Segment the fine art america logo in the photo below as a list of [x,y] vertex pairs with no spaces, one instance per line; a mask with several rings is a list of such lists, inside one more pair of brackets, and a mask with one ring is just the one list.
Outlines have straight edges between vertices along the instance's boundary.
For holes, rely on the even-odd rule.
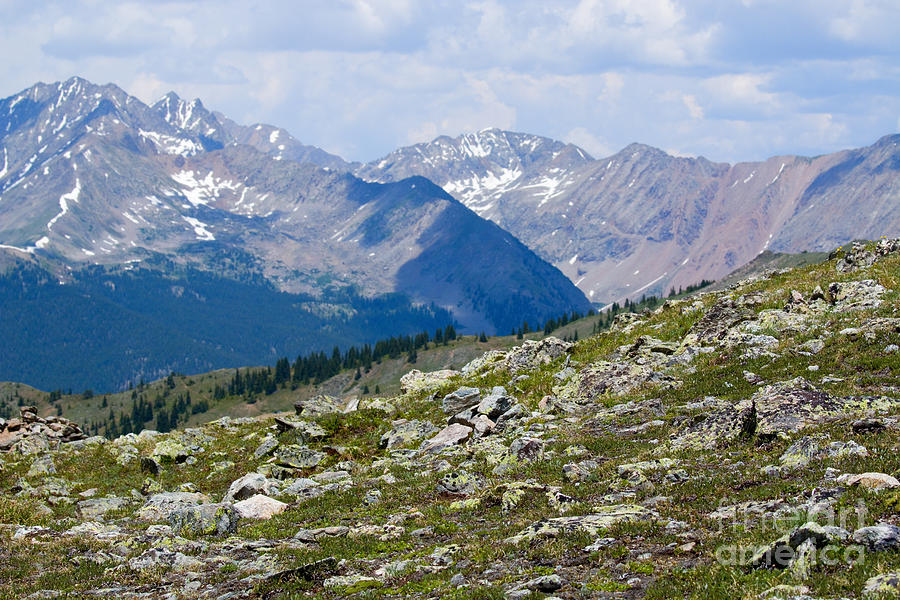
[[715,558],[721,565],[734,566],[769,566],[788,567],[802,555],[804,563],[830,566],[844,564],[851,566],[861,563],[865,560],[865,547],[854,544],[843,546],[827,541],[847,539],[849,532],[864,526],[867,514],[866,504],[859,500],[855,506],[846,506],[836,513],[830,504],[815,505],[812,510],[802,510],[775,503],[748,503],[727,505],[723,498],[718,509],[711,515],[719,521],[718,533],[746,533],[752,529],[772,532],[782,537],[764,544],[741,543],[720,545],[715,552]]

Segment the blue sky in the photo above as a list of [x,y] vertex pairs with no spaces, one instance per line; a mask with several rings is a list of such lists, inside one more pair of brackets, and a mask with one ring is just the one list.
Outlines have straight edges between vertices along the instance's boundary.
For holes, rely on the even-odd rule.
[[112,82],[149,103],[171,90],[186,98],[200,97],[206,105],[244,123],[265,122],[284,127],[305,143],[317,145],[352,160],[373,160],[399,146],[493,126],[539,134],[579,144],[599,158],[637,140],[677,154],[700,155],[719,161],[756,160],[779,154],[817,154],[869,144],[881,136],[900,130],[900,4],[897,0],[433,0],[238,0],[150,2],[0,0],[1,96],[6,97],[39,81],[51,82],[79,74],[97,83]]

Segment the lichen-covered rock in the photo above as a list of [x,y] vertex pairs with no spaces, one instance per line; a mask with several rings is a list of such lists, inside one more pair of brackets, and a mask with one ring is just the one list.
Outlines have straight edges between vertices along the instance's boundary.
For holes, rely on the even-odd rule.
[[203,504],[179,508],[168,515],[168,521],[174,532],[180,535],[202,536],[222,536],[233,533],[237,530],[239,516],[233,505],[222,503],[216,504]]
[[484,415],[494,421],[504,413],[510,409],[515,403],[515,399],[508,396],[505,388],[501,386],[495,386],[489,395],[482,399],[477,406],[477,413]]
[[[838,527],[826,526],[810,521],[798,527],[766,546],[759,549],[750,560],[748,566],[755,568],[769,567],[786,568],[791,566],[797,559],[809,554],[808,550],[812,548],[821,548],[829,544],[841,543],[849,537],[849,532]],[[806,564],[801,564],[796,567],[805,573],[807,568]]]
[[280,431],[295,431],[299,436],[303,443],[308,443],[322,440],[329,437],[329,433],[323,428],[317,424],[306,420],[299,420],[283,417],[275,417],[274,421]]
[[379,447],[383,449],[390,449],[408,445],[418,441],[432,434],[438,430],[432,423],[426,421],[399,419],[391,423],[392,427],[390,431],[382,435],[379,442]]
[[873,280],[860,280],[862,281],[834,282],[829,285],[828,290],[832,303],[837,311],[861,310],[875,308],[882,304],[882,297],[888,290]]
[[181,508],[198,505],[208,501],[208,497],[200,493],[182,492],[164,492],[151,495],[142,508],[137,511],[136,516],[140,519],[148,521],[157,521],[166,519],[170,513]]
[[890,572],[869,578],[866,582],[861,594],[865,597],[881,598],[888,597],[900,597],[900,572]]
[[569,380],[565,385],[554,388],[554,392],[563,400],[574,400],[581,403],[594,402],[604,395],[618,396],[630,393],[645,385],[653,386],[674,387],[679,384],[678,380],[671,376],[656,371],[649,366],[626,362],[616,362],[600,361],[586,367]]
[[401,377],[400,382],[401,394],[407,394],[428,391],[438,388],[451,378],[460,375],[459,371],[447,369],[424,373],[416,369],[413,369]]
[[337,398],[323,394],[306,399],[295,401],[294,406],[297,415],[313,418],[335,413],[341,413],[343,410],[342,402]]
[[573,344],[552,336],[539,340],[525,340],[522,345],[508,351],[503,366],[512,374],[516,374],[522,371],[532,370],[549,363],[569,352]]
[[101,498],[91,498],[77,502],[77,509],[79,514],[83,519],[94,520],[104,517],[107,513],[125,508],[130,504],[131,500],[127,498],[119,497],[105,497]]
[[182,463],[189,457],[191,453],[188,447],[173,437],[169,437],[157,443],[151,454],[151,458],[163,464]]
[[437,485],[437,492],[454,495],[470,495],[476,492],[481,486],[481,481],[479,477],[465,470],[453,470],[442,476]]
[[742,322],[752,319],[754,315],[752,311],[745,307],[739,306],[731,297],[725,297],[716,302],[690,329],[684,343],[717,343],[721,341],[728,330]]
[[596,508],[594,513],[589,515],[560,517],[542,520],[532,524],[515,536],[506,539],[506,543],[517,544],[522,542],[544,537],[554,538],[565,533],[585,533],[589,535],[597,535],[599,531],[607,529],[613,525],[624,522],[645,521],[655,519],[658,515],[650,509],[639,505],[620,504]]
[[294,444],[280,446],[275,452],[276,462],[279,465],[295,469],[303,469],[315,467],[325,458],[325,454],[311,449],[306,446]]

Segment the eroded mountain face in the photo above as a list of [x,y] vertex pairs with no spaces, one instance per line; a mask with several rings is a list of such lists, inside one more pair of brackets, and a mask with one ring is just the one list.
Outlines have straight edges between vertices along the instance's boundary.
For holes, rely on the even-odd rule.
[[875,239],[900,233],[900,205],[895,201],[900,188],[898,136],[887,136],[870,147],[811,158],[786,156],[755,163],[723,164],[700,158],[675,157],[649,146],[632,144],[613,156],[595,160],[579,148],[541,137],[492,129],[455,138],[441,137],[433,141],[401,149],[357,169],[358,176],[376,181],[389,181],[415,174],[428,177],[482,216],[496,222],[566,274],[595,302],[621,301],[723,276],[767,249],[777,251],[827,250],[856,238]]

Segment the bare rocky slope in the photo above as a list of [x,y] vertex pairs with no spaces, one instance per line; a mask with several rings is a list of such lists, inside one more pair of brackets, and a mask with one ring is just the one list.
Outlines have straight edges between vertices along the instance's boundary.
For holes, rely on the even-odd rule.
[[752,277],[723,290],[667,302],[654,312],[622,315],[610,330],[572,344],[551,337],[483,355],[456,372],[408,373],[400,395],[381,398],[302,397],[293,412],[249,418],[222,418],[202,426],[163,434],[148,430],[112,439],[85,437],[74,423],[23,407],[21,416],[0,422],[0,598],[110,597],[125,598],[722,598],[883,598],[900,594],[900,459],[896,451],[900,421],[900,238],[838,250],[824,263]]
[[718,279],[767,250],[785,252],[826,251],[855,239],[876,239],[900,234],[900,135],[887,136],[868,147],[815,157],[783,156],[732,165],[699,158],[676,157],[646,145],[632,144],[610,157],[595,160],[577,147],[537,136],[491,129],[454,138],[440,137],[431,142],[404,148],[356,169],[359,176],[374,181],[390,181],[416,174],[426,176],[484,217],[500,225],[561,270],[596,303],[638,298],[642,294],[666,294],[671,287],[685,287],[705,279]]

